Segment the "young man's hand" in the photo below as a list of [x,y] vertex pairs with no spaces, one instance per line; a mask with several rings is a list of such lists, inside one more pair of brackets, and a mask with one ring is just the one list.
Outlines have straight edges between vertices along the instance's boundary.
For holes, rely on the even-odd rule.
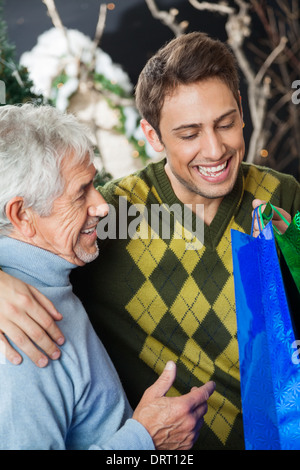
[[[284,233],[288,226],[280,217],[274,210],[272,221],[272,222],[280,232],[280,233]],[[263,212],[265,208],[267,203],[264,201],[257,199],[253,199],[252,204],[253,210],[262,205],[261,211]],[[260,232],[258,224],[257,218],[255,218],[253,229],[253,236],[256,237],[258,236]],[[291,221],[291,216],[284,210],[280,208],[276,207],[276,208],[290,224]],[[254,214],[254,210],[252,213],[252,218]]]
[[1,271],[0,272],[0,352],[5,356],[7,360],[16,365],[22,363],[22,357],[10,344],[7,337],[34,362],[37,366],[42,367],[47,365],[49,358],[54,359],[58,359],[60,355],[60,351],[57,345],[62,345],[64,341],[63,335],[55,322],[62,319],[62,315],[58,312],[50,301],[35,288]]

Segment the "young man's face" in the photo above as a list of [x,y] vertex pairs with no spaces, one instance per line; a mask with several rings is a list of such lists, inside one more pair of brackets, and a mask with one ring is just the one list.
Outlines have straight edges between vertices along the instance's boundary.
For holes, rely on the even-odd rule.
[[165,150],[167,159],[166,171],[177,197],[185,203],[191,203],[195,202],[204,203],[209,199],[215,199],[222,198],[232,190],[236,180],[240,164],[243,159],[245,148],[243,136],[243,121],[239,107],[231,91],[226,84],[215,78],[185,86],[179,86],[172,95],[166,97],[161,113],[160,127],[162,148],[157,150]]

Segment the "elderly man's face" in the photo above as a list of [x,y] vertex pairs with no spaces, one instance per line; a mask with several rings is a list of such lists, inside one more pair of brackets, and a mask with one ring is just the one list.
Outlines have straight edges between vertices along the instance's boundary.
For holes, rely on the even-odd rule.
[[81,266],[95,259],[98,255],[97,238],[96,227],[100,217],[105,216],[108,212],[108,206],[103,198],[94,187],[93,182],[96,171],[94,165],[88,163],[88,158],[83,164],[72,166],[69,160],[66,157],[62,170],[62,175],[66,183],[64,191],[62,195],[54,201],[53,208],[51,215],[47,217],[41,217],[34,214],[36,234],[34,238],[34,243],[40,247],[56,254],[74,264]]

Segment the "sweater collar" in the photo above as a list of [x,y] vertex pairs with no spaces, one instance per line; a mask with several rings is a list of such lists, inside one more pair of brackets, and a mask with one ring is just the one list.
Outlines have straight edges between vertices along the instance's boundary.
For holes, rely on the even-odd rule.
[[57,255],[40,248],[6,236],[0,236],[0,266],[3,271],[9,274],[15,275],[20,279],[30,284],[57,287],[66,286],[70,284],[69,277],[71,270],[78,266],[71,263]]

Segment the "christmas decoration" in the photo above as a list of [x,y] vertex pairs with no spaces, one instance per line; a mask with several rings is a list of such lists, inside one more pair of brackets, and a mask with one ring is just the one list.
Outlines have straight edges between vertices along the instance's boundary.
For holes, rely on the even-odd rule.
[[1,91],[1,98],[0,103],[1,105],[8,104],[17,104],[29,101],[34,101],[39,104],[44,101],[42,94],[35,94],[32,90],[33,83],[29,78],[27,69],[25,67],[18,64],[15,59],[15,49],[14,45],[10,44],[7,38],[7,29],[5,21],[3,19],[3,9],[1,1],[0,4],[0,69]]

